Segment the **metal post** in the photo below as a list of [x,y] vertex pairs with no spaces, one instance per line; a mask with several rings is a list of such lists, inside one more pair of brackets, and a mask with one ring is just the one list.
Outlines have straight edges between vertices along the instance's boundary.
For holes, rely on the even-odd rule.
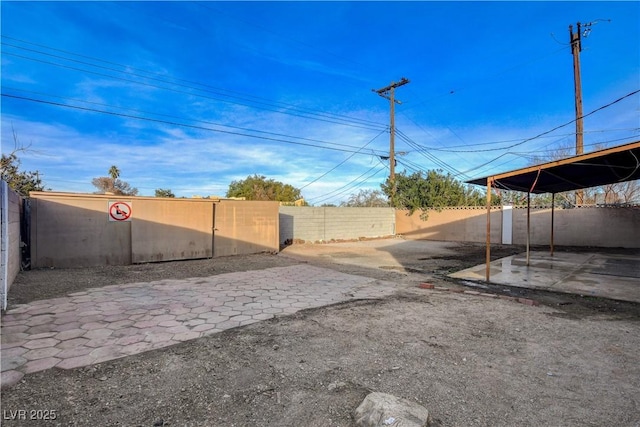
[[530,258],[530,196],[531,192],[527,192],[527,228],[526,249],[526,265],[529,266]]
[[490,217],[491,213],[491,189],[493,181],[490,176],[487,180],[487,213],[486,236],[486,281],[489,282],[490,280],[490,239],[491,221]]
[[551,234],[550,251],[550,255],[553,256],[554,252],[554,224],[555,204],[555,193],[552,193],[552,201],[551,222]]

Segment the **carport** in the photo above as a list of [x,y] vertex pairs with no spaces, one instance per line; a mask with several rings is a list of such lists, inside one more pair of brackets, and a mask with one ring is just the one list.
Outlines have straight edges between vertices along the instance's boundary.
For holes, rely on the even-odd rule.
[[[484,185],[487,189],[487,222],[486,245],[486,265],[485,280],[490,283],[490,254],[491,250],[490,237],[490,228],[491,192],[492,188],[518,191],[527,193],[527,236],[526,267],[530,266],[530,194],[551,193],[554,202],[556,193],[571,191],[640,179],[640,141],[627,144],[529,167],[515,170],[468,181],[469,184]],[[549,260],[553,260],[554,244],[553,230],[554,220],[554,209],[552,201],[550,240],[550,256]],[[631,277],[636,277],[634,272]]]

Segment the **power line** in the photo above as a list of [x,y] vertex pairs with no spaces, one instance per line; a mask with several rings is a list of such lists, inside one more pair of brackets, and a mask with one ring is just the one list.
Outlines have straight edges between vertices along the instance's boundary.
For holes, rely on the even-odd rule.
[[406,159],[398,159],[398,163],[404,166],[410,170],[414,172],[421,173],[424,169],[419,165]]
[[[565,150],[567,151],[571,150],[572,146],[563,146],[552,149],[541,150],[540,148],[548,147],[551,143],[532,151],[518,152],[510,152],[513,154],[520,155],[520,156],[533,158],[537,157],[541,157],[541,154],[548,153],[553,153],[561,150]],[[593,147],[595,148],[599,146],[609,144],[615,142],[635,140],[639,136],[629,136],[610,140],[594,142],[583,146],[587,147]]]
[[[574,123],[578,119],[573,119],[573,120],[557,126],[549,130],[511,145],[505,146],[505,147],[485,149],[469,150],[450,150],[440,149],[436,147],[427,147],[431,150],[451,152],[462,153],[484,152],[497,151],[508,149],[512,148],[542,137],[570,124]],[[585,118],[599,111],[609,107],[623,100],[640,92],[640,90],[636,90],[623,96],[580,117],[581,118]]]
[[[561,128],[569,125],[575,122],[576,118],[570,121],[561,125],[557,126],[550,130],[541,133],[533,137],[526,139],[522,141],[503,148],[501,149],[509,149],[523,144],[553,132]],[[640,92],[640,90],[635,90],[615,100],[592,111],[582,116],[583,118],[591,115],[595,113],[611,106],[623,100]],[[493,159],[471,169],[465,171],[462,173],[466,174],[471,171],[479,169],[503,157],[508,154],[508,152],[500,155]],[[486,150],[472,150],[466,152],[496,151],[492,149],[488,149]]]
[[415,148],[418,152],[420,154],[424,157],[437,165],[441,168],[451,173],[455,176],[466,175],[455,168],[432,154],[415,142],[401,131],[397,134],[411,146]]
[[[314,201],[314,203],[320,203],[334,198],[342,194],[350,189],[349,186],[357,181],[361,178],[369,173],[373,170],[379,167],[379,165],[375,165],[366,171],[362,174],[351,181],[340,187],[326,194],[309,199]],[[360,184],[372,178],[372,177],[385,170],[386,166],[383,164],[384,167],[372,175],[366,178],[355,186],[356,187]]]
[[421,145],[414,141],[402,131],[398,130],[398,135],[421,155],[431,161],[437,164],[442,168],[447,169],[451,171],[456,174],[460,173],[454,168],[427,151],[427,149]]
[[[288,104],[258,101],[249,98],[263,99],[247,95],[243,97],[221,93],[225,89],[204,89],[160,78],[147,76],[131,72],[93,64],[87,62],[13,45],[3,42],[4,45],[45,55],[68,61],[153,81],[171,84],[175,86],[225,97],[230,99],[219,98],[140,81],[112,75],[40,59],[5,51],[3,54],[58,67],[140,85],[182,94],[186,94],[212,100],[294,116],[309,119],[354,127],[379,130],[386,126],[369,120],[335,114],[304,109]],[[284,111],[266,107],[287,108]],[[234,101],[233,99],[250,102],[250,104]],[[191,82],[200,86],[212,88],[210,86]],[[128,67],[119,63],[118,66]]]
[[[451,152],[457,152],[450,149],[459,148],[466,148],[476,146],[482,146],[500,144],[505,143],[518,142],[523,139],[519,138],[515,139],[477,143],[472,143],[461,145],[450,145],[446,148],[432,147],[423,147],[426,149],[434,151]],[[611,129],[604,129],[596,130],[584,131],[585,134],[592,133],[614,132],[623,131],[636,131],[640,129],[640,128],[613,128]],[[539,138],[553,138],[570,136],[574,136],[576,133],[567,133],[569,134],[555,135],[543,136]],[[496,149],[499,150],[500,148]]]
[[375,177],[375,176],[388,169],[387,167],[380,169],[360,181],[355,183],[351,186],[327,198],[314,202],[314,204],[320,203],[324,203],[328,201],[336,199],[348,192],[352,192],[361,187],[368,181]]
[[165,117],[175,119],[192,121],[192,122],[208,124],[218,126],[252,132],[301,140],[351,148],[356,148],[346,144],[342,144],[309,138],[258,130],[230,125],[223,124],[204,120],[187,118],[179,116],[152,112],[144,110],[115,106],[107,104],[83,100],[56,95],[5,86],[2,88],[28,93],[82,103],[115,109],[134,112],[144,114],[149,114],[161,117]]
[[[369,124],[377,126],[384,126],[376,122],[364,119],[332,113],[324,112],[319,112],[314,110],[301,108],[295,105],[274,101],[261,97],[227,89],[221,88],[195,81],[168,76],[172,81],[167,80],[167,75],[153,72],[146,70],[90,56],[80,54],[48,46],[19,39],[4,35],[1,36],[4,38],[66,54],[75,56],[106,64],[112,65],[125,69],[121,70],[97,65],[89,62],[81,61],[66,57],[6,43],[1,44],[65,60],[121,73],[172,84],[178,84],[174,82],[188,83],[190,85],[179,85],[188,88],[198,90],[209,89],[208,92],[220,95],[258,103],[270,106],[287,108],[305,113],[322,115]],[[144,76],[127,70],[138,71],[155,77]],[[251,100],[253,99],[259,100],[260,102]],[[236,94],[231,96],[227,93]],[[193,85],[199,86],[200,88],[192,86]],[[25,59],[31,59],[26,56]]]
[[[629,140],[636,140],[637,136],[635,137],[629,137],[614,139],[615,140],[602,141],[584,145],[590,147],[596,147],[602,144],[606,144],[623,141],[632,142]],[[492,162],[498,159],[507,155],[511,155],[521,157],[530,160],[535,156],[527,155],[533,152],[508,152],[492,160]],[[512,159],[493,166],[493,169],[496,169],[502,166],[513,162],[517,159]],[[479,176],[485,174],[479,172],[475,175]],[[545,150],[548,152],[549,150]]]
[[[268,108],[251,105],[205,95],[192,93],[182,90],[175,89],[125,78],[69,66],[29,57],[8,52],[3,52],[3,54],[52,65],[68,69],[78,71],[127,82],[157,89],[165,90],[177,93],[190,95],[212,100],[264,110],[309,119],[348,126],[371,130],[372,126],[364,126],[344,121],[339,119],[335,120],[331,120],[300,114],[295,114],[290,112],[274,110]],[[380,126],[374,129],[379,130]]]
[[[354,155],[358,153],[352,153],[351,155],[331,169],[320,176],[301,187],[300,186],[300,190],[301,190],[316,182],[333,171],[353,157]],[[382,131],[358,150],[359,152],[363,149],[376,139],[385,132],[383,131]]]
[[183,127],[201,130],[221,133],[259,139],[271,141],[280,142],[323,149],[369,155],[370,154],[360,152],[360,149],[352,150],[321,146],[312,144],[286,140],[282,139],[267,137],[253,135],[236,132],[210,128],[202,126],[192,125],[171,121],[120,113],[113,112],[85,107],[76,106],[38,99],[2,93],[2,96],[17,99],[67,108],[100,113],[114,116],[123,117]]

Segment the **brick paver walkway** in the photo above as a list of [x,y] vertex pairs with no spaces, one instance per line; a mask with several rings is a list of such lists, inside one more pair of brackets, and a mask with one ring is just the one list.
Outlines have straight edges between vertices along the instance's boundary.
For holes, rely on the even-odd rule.
[[11,309],[2,317],[1,378],[2,388],[16,384],[25,374],[55,367],[69,369],[90,365],[171,345],[284,314],[291,314],[300,310],[356,299],[384,297],[396,291],[393,283],[377,281],[371,278],[346,274],[327,269],[302,264],[294,266],[225,274],[208,277],[116,285],[90,289],[60,298],[38,301]]

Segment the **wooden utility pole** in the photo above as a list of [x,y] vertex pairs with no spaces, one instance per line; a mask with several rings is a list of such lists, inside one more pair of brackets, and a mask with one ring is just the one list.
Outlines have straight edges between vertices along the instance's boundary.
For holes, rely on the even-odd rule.
[[390,101],[390,147],[389,151],[390,171],[389,179],[392,186],[392,194],[395,194],[395,103],[401,104],[401,102],[395,99],[395,89],[411,82],[403,76],[399,82],[392,82],[390,85],[380,89],[373,89],[371,90]]
[[[583,154],[583,132],[584,134],[583,121],[582,94],[581,84],[580,63],[581,41],[581,23],[577,22],[577,32],[573,33],[573,26],[569,24],[571,51],[573,58],[574,83],[575,103],[576,127],[576,155]],[[576,205],[582,205],[584,201],[584,194],[582,190],[578,190],[576,193]]]

